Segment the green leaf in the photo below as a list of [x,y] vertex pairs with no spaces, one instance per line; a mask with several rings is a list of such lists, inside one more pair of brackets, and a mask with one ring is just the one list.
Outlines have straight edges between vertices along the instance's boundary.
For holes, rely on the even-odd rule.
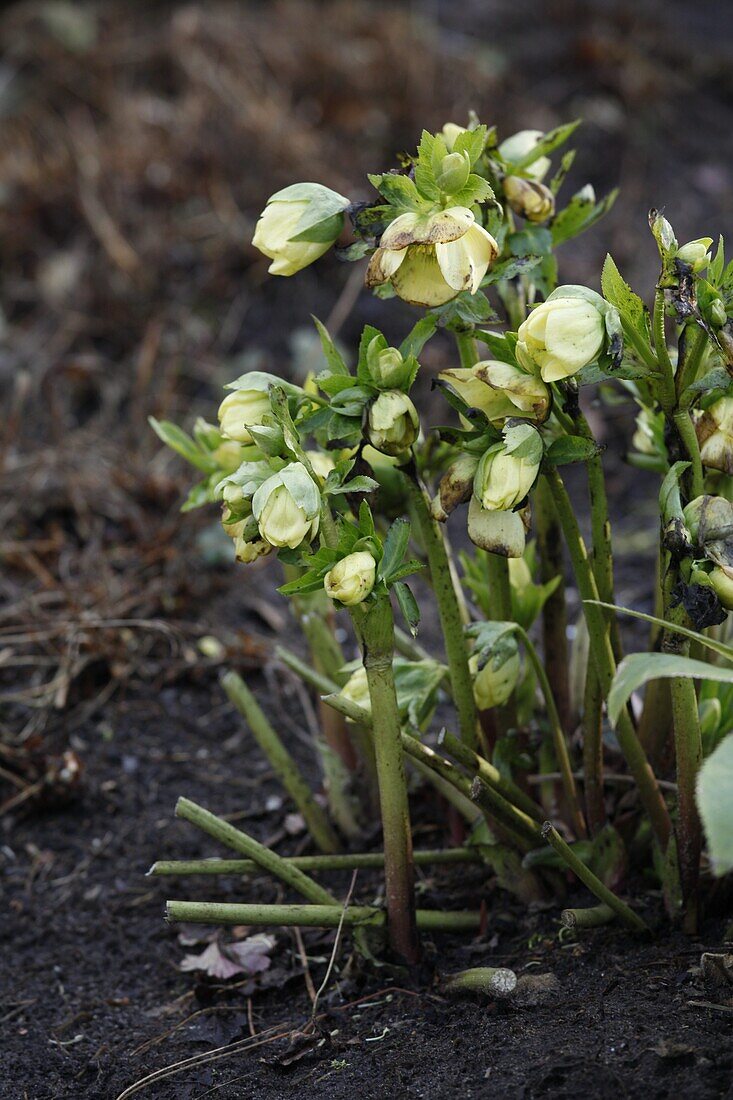
[[148,417],[148,422],[161,440],[165,444],[196,468],[207,474],[217,469],[215,460],[185,432],[175,424],[169,421],[159,421],[152,417]]
[[414,181],[404,174],[386,173],[381,175],[373,174],[368,177],[371,183],[390,204],[403,212],[420,209],[424,204]]
[[603,448],[598,445],[595,441],[573,436],[564,436],[557,439],[551,444],[546,453],[546,458],[552,465],[557,466],[577,462],[585,462],[601,452]]
[[483,153],[486,142],[487,134],[487,128],[484,123],[472,130],[467,130],[459,134],[456,139],[453,146],[453,152],[460,153],[468,153],[472,169]]
[[511,257],[493,265],[488,271],[481,284],[483,288],[501,281],[511,279],[522,273],[527,273],[542,262],[542,256],[532,254],[519,257]]
[[371,477],[364,475],[359,475],[341,485],[326,490],[328,495],[335,495],[349,493],[366,493],[376,491],[379,487],[379,483]]
[[701,378],[695,381],[686,387],[680,399],[680,404],[684,407],[689,407],[696,395],[716,389],[727,390],[731,383],[731,375],[725,367],[719,367],[708,372]]
[[710,680],[725,683],[733,683],[733,668],[725,668],[705,662],[676,654],[657,652],[659,653],[635,653],[624,658],[617,669],[607,700],[609,719],[614,726],[629,699],[634,692],[651,680],[682,677],[703,680]]
[[660,488],[659,497],[660,510],[665,524],[683,517],[680,490],[680,480],[685,471],[690,468],[691,462],[677,461],[671,467],[664,479]]
[[611,255],[607,254],[604,262],[601,279],[602,292],[607,301],[616,306],[623,319],[627,320],[640,333],[645,334],[647,330],[647,310],[643,301],[631,288],[623,278]]
[[602,199],[597,202],[583,191],[573,196],[567,206],[556,214],[551,223],[551,230],[553,242],[556,246],[583,233],[593,225],[611,209],[614,204],[618,194],[618,189],[614,189]]
[[721,876],[733,870],[733,732],[723,740],[701,768],[697,782],[697,801],[707,841],[714,874]]
[[394,590],[399,607],[413,637],[417,635],[420,618],[420,611],[414,596],[408,585],[404,581],[399,581],[394,584]]
[[389,579],[390,583],[393,584],[401,580],[405,577],[415,573],[425,568],[425,564],[416,559],[409,559],[391,572]]
[[405,360],[410,356],[418,356],[429,339],[435,334],[437,323],[434,314],[427,314],[419,320],[399,347],[400,352]]
[[339,375],[349,375],[349,370],[341,354],[336,347],[327,330],[319,319],[314,316],[312,318],[318,332],[326,361],[332,373]]
[[733,648],[706,635],[691,629],[672,623],[653,615],[601,601],[590,600],[585,602],[595,604],[606,609],[644,621],[662,628],[668,631],[690,639],[697,642],[726,659],[733,662]]
[[384,541],[383,556],[381,561],[379,574],[381,579],[388,583],[393,572],[402,562],[410,540],[410,523],[405,519],[401,518],[396,520],[391,526]]
[[553,246],[552,232],[545,227],[538,226],[536,227],[526,227],[522,230],[509,234],[506,243],[509,251],[514,257],[527,258],[535,256],[543,257],[551,254]]
[[501,334],[478,329],[474,332],[475,338],[488,345],[494,359],[511,364],[516,365],[516,356],[514,350],[516,346],[516,334]]

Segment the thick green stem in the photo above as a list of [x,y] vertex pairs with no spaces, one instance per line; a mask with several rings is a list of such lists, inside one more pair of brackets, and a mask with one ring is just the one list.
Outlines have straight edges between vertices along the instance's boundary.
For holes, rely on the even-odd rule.
[[[592,601],[598,600],[598,590],[573,508],[557,469],[551,468],[544,472],[562,526],[580,594],[583,601],[584,613],[589,635],[591,656],[604,698],[607,698],[616,670],[616,665],[610,640],[602,612]],[[664,799],[637,735],[629,713],[626,709],[619,717],[617,728],[619,744],[637,784],[642,801],[649,816],[655,834],[664,851],[670,834],[670,818]]]
[[583,760],[585,805],[588,825],[591,835],[595,835],[605,826],[607,819],[603,788],[603,746],[602,733],[603,711],[603,693],[594,667],[589,661],[586,670],[583,716]]
[[325,813],[315,800],[312,791],[300,772],[295,761],[286,748],[244,681],[236,673],[229,671],[221,678],[222,685],[229,699],[244,717],[255,739],[284,787],[299,810],[316,845],[323,852],[332,853],[340,851],[341,845]]
[[473,691],[473,685],[468,663],[468,649],[464,632],[464,625],[442,533],[437,523],[431,516],[426,495],[413,468],[407,477],[411,501],[425,549],[442,629],[454,700],[458,714],[461,737],[468,746],[475,749],[477,745],[477,714]]
[[674,369],[670,358],[666,340],[665,323],[665,297],[663,288],[657,288],[655,296],[652,325],[654,347],[660,372],[660,401],[665,414],[670,415],[676,404],[676,395]]
[[[693,679],[678,677],[669,681],[675,746],[678,808],[677,843],[681,885],[685,910],[685,925],[690,932],[695,930],[697,919],[697,894],[699,875],[701,844],[701,829],[695,795],[697,779],[702,761],[702,744],[697,695]],[[676,565],[670,564],[664,581],[665,604],[665,620],[684,626],[685,613],[680,606],[672,607],[672,597],[679,575]],[[689,655],[690,643],[683,636],[666,630],[662,645],[663,651],[685,657]]]
[[500,999],[509,997],[516,988],[517,984],[517,978],[515,972],[507,968],[477,967],[458,973],[447,978],[443,986],[443,992],[449,996],[477,995]]
[[461,367],[469,369],[477,363],[479,358],[476,342],[471,330],[467,332],[455,332],[454,336],[459,355]]
[[[369,906],[350,906],[345,909],[341,904],[283,905],[172,901],[166,902],[166,916],[169,921],[191,923],[336,928],[343,924],[350,927],[383,927],[387,918],[383,910]],[[482,920],[482,912],[460,911],[416,910],[416,926],[423,931],[471,931],[479,928]]]
[[540,478],[533,496],[533,512],[540,558],[540,578],[544,585],[558,577],[562,580],[546,601],[542,613],[542,637],[545,666],[553,689],[553,693],[563,728],[570,728],[572,718],[568,654],[566,590],[564,582],[564,561],[561,530],[551,495],[544,480]]
[[385,876],[389,942],[396,954],[410,964],[415,964],[420,957],[415,921],[414,873],[408,799],[401,738],[401,727],[393,675],[394,628],[391,604],[388,596],[378,596],[366,609],[358,624],[369,690],[385,855]]
[[704,473],[697,435],[689,411],[685,410],[676,410],[672,416],[672,420],[691,464],[689,490],[690,488],[690,499],[694,499],[704,493]]
[[[147,874],[151,876],[231,875],[245,875],[255,873],[259,868],[255,861],[247,859],[228,859],[209,858],[197,860],[164,860],[154,863]],[[357,869],[376,869],[384,867],[384,852],[379,852],[326,855],[282,857],[287,862],[304,871],[327,872],[345,871]],[[415,851],[413,855],[415,866],[463,864],[467,863],[478,864],[483,861],[478,848],[451,848]]]
[[578,857],[560,835],[550,822],[546,822],[542,829],[542,836],[562,858],[566,864],[599,900],[610,908],[626,926],[638,932],[649,932],[644,921],[607,887],[597,877]]

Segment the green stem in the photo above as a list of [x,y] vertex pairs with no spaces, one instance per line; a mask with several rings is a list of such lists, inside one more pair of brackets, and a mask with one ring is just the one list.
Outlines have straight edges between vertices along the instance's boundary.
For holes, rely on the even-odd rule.
[[539,657],[533,644],[525,631],[517,624],[515,629],[521,640],[532,665],[545,701],[546,712],[552,735],[554,748],[559,770],[561,774],[564,792],[576,836],[583,837],[587,835],[586,825],[581,810],[566,738],[557,709],[552,689],[542,662]]
[[607,821],[603,787],[603,747],[602,732],[603,710],[603,695],[597,674],[592,664],[588,661],[584,694],[583,721],[583,760],[585,807],[590,833],[594,836],[604,827]]
[[369,689],[384,845],[386,897],[389,942],[396,954],[410,964],[415,964],[420,957],[415,921],[414,873],[408,799],[401,738],[401,727],[393,675],[394,629],[392,610],[389,596],[379,596],[365,608],[365,615],[357,621]]
[[444,640],[453,696],[458,714],[461,737],[468,746],[475,749],[477,745],[477,714],[473,691],[473,685],[468,663],[468,651],[461,612],[454,585],[444,539],[437,523],[431,516],[426,496],[414,466],[407,476],[410,498],[426,552]]
[[[387,919],[384,911],[372,906],[350,906],[346,909],[338,903],[305,905],[220,903],[214,902],[192,902],[172,900],[166,903],[166,916],[169,921],[191,923],[336,928],[343,924],[352,927],[383,927]],[[443,931],[458,932],[478,929],[482,921],[482,912],[460,911],[416,910],[416,925],[420,930],[436,932]]]
[[467,332],[455,332],[454,336],[459,355],[461,368],[471,369],[479,360],[479,356],[475,339],[471,330]]
[[638,932],[649,932],[644,921],[607,887],[597,877],[578,857],[560,835],[550,822],[546,822],[542,829],[542,836],[548,842],[574,873],[602,903],[608,906],[626,926]]
[[505,827],[509,829],[521,839],[523,851],[527,852],[539,846],[542,838],[540,827],[531,817],[515,807],[496,791],[487,785],[478,775],[474,780],[470,790],[472,799]]
[[540,478],[533,497],[533,509],[540,559],[540,580],[546,585],[559,576],[561,580],[544,604],[542,615],[542,637],[545,666],[553,689],[553,694],[563,727],[569,729],[571,722],[571,703],[567,635],[567,624],[566,587],[564,583],[564,559],[562,545],[562,534],[550,492],[544,480]]
[[[155,862],[148,872],[149,876],[232,875],[245,875],[254,873],[259,869],[256,861],[245,859],[228,859],[209,858],[197,860],[163,860]],[[332,872],[359,869],[376,869],[384,867],[384,852],[369,852],[328,855],[282,857],[289,863],[303,871]],[[479,850],[475,848],[451,848],[415,851],[413,856],[416,866],[464,864],[468,863],[477,864],[483,862]]]
[[512,621],[512,605],[508,561],[506,557],[486,551],[486,563],[490,612],[489,618],[494,621]]
[[[685,923],[689,931],[694,931],[697,919],[697,892],[699,876],[701,844],[701,829],[696,800],[696,783],[702,760],[702,744],[697,697],[693,680],[685,677],[677,677],[669,680],[675,746],[678,810],[677,841],[681,885],[685,910]],[[665,619],[678,625],[684,625],[685,612],[678,606],[672,608],[672,594],[680,577],[677,567],[671,564],[664,579]],[[662,646],[663,651],[685,657],[689,655],[690,642],[682,636],[671,631],[665,631]]]
[[690,499],[694,499],[704,493],[704,473],[696,431],[689,412],[685,410],[676,410],[672,415],[672,420],[687,455],[691,463],[690,478]]
[[340,691],[340,685],[324,673],[318,671],[303,661],[296,655],[281,645],[277,645],[274,652],[276,657],[287,667],[297,675],[307,684],[316,689],[320,694],[324,695]]
[[323,809],[318,805],[308,784],[303,777],[295,761],[268,720],[252,693],[242,679],[232,670],[223,675],[221,683],[229,699],[245,719],[255,739],[284,787],[299,810],[316,845],[322,852],[331,853],[340,851],[341,845]]
[[[572,505],[557,469],[551,468],[544,472],[562,526],[581,598],[590,641],[590,652],[604,698],[607,698],[616,670],[615,659],[602,610],[589,601],[598,600],[596,583]],[[628,710],[624,710],[618,719],[617,732],[620,747],[638,786],[641,799],[649,816],[655,834],[664,851],[670,834],[670,820],[667,808],[653,772],[638,738]]]
[[502,775],[495,766],[465,745],[462,741],[443,729],[438,738],[438,742],[449,754],[466,768],[480,777],[485,783],[510,802],[541,824],[544,819],[538,806],[529,796],[510,779]]
[[188,821],[221,843],[253,860],[259,867],[275,876],[310,902],[321,905],[338,905],[337,899],[307,874],[247,834],[193,802],[185,798],[179,798],[175,810],[176,816]]
[[663,289],[657,288],[655,295],[652,324],[654,347],[660,371],[660,402],[665,413],[670,416],[676,404],[675,371],[670,358],[666,340],[665,323],[665,298]]
[[686,325],[685,335],[692,326],[695,330],[685,354],[681,370],[679,370],[676,382],[678,400],[682,398],[689,386],[695,381],[707,343],[707,334],[700,324],[695,323]]

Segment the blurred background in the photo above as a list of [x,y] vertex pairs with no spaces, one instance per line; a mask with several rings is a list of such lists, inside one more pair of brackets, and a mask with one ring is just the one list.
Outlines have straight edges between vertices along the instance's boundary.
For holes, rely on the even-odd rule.
[[[609,218],[561,253],[562,281],[597,285],[604,253],[610,250],[627,278],[647,296],[655,278],[655,252],[645,224],[649,206],[664,207],[681,240],[730,230],[733,211],[733,18],[728,2],[564,0],[519,4],[514,0],[419,0],[397,4],[350,0],[183,4],[46,2],[5,5],[0,16],[0,307],[2,311],[0,461],[0,660],[2,728],[13,746],[56,731],[64,740],[138,677],[160,682],[197,669],[195,638],[254,609],[268,627],[279,626],[278,612],[258,602],[254,574],[234,567],[211,512],[180,518],[178,509],[192,476],[161,447],[146,423],[150,413],[190,426],[198,413],[213,418],[223,384],[241,370],[232,359],[286,374],[309,349],[310,313],[317,313],[349,345],[367,318],[400,332],[410,316],[360,293],[360,273],[331,256],[292,279],[272,279],[250,243],[254,223],[269,194],[290,182],[313,178],[357,198],[369,197],[365,172],[391,166],[396,151],[414,148],[421,128],[438,129],[448,120],[465,123],[470,108],[506,135],[520,128],[547,129],[580,115],[585,121],[567,194],[590,181],[600,195],[618,184],[622,194]],[[445,351],[437,341],[425,365],[434,370]],[[620,456],[627,440],[608,440]]]

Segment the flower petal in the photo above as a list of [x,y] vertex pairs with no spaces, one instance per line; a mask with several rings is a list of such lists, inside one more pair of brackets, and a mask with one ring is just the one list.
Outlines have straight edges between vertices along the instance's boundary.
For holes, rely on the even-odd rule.
[[424,306],[430,308],[441,305],[455,297],[456,290],[448,284],[443,276],[436,257],[436,251],[434,247],[423,245],[414,245],[408,249],[403,262],[392,278],[392,285],[396,293],[404,300],[412,304]]

